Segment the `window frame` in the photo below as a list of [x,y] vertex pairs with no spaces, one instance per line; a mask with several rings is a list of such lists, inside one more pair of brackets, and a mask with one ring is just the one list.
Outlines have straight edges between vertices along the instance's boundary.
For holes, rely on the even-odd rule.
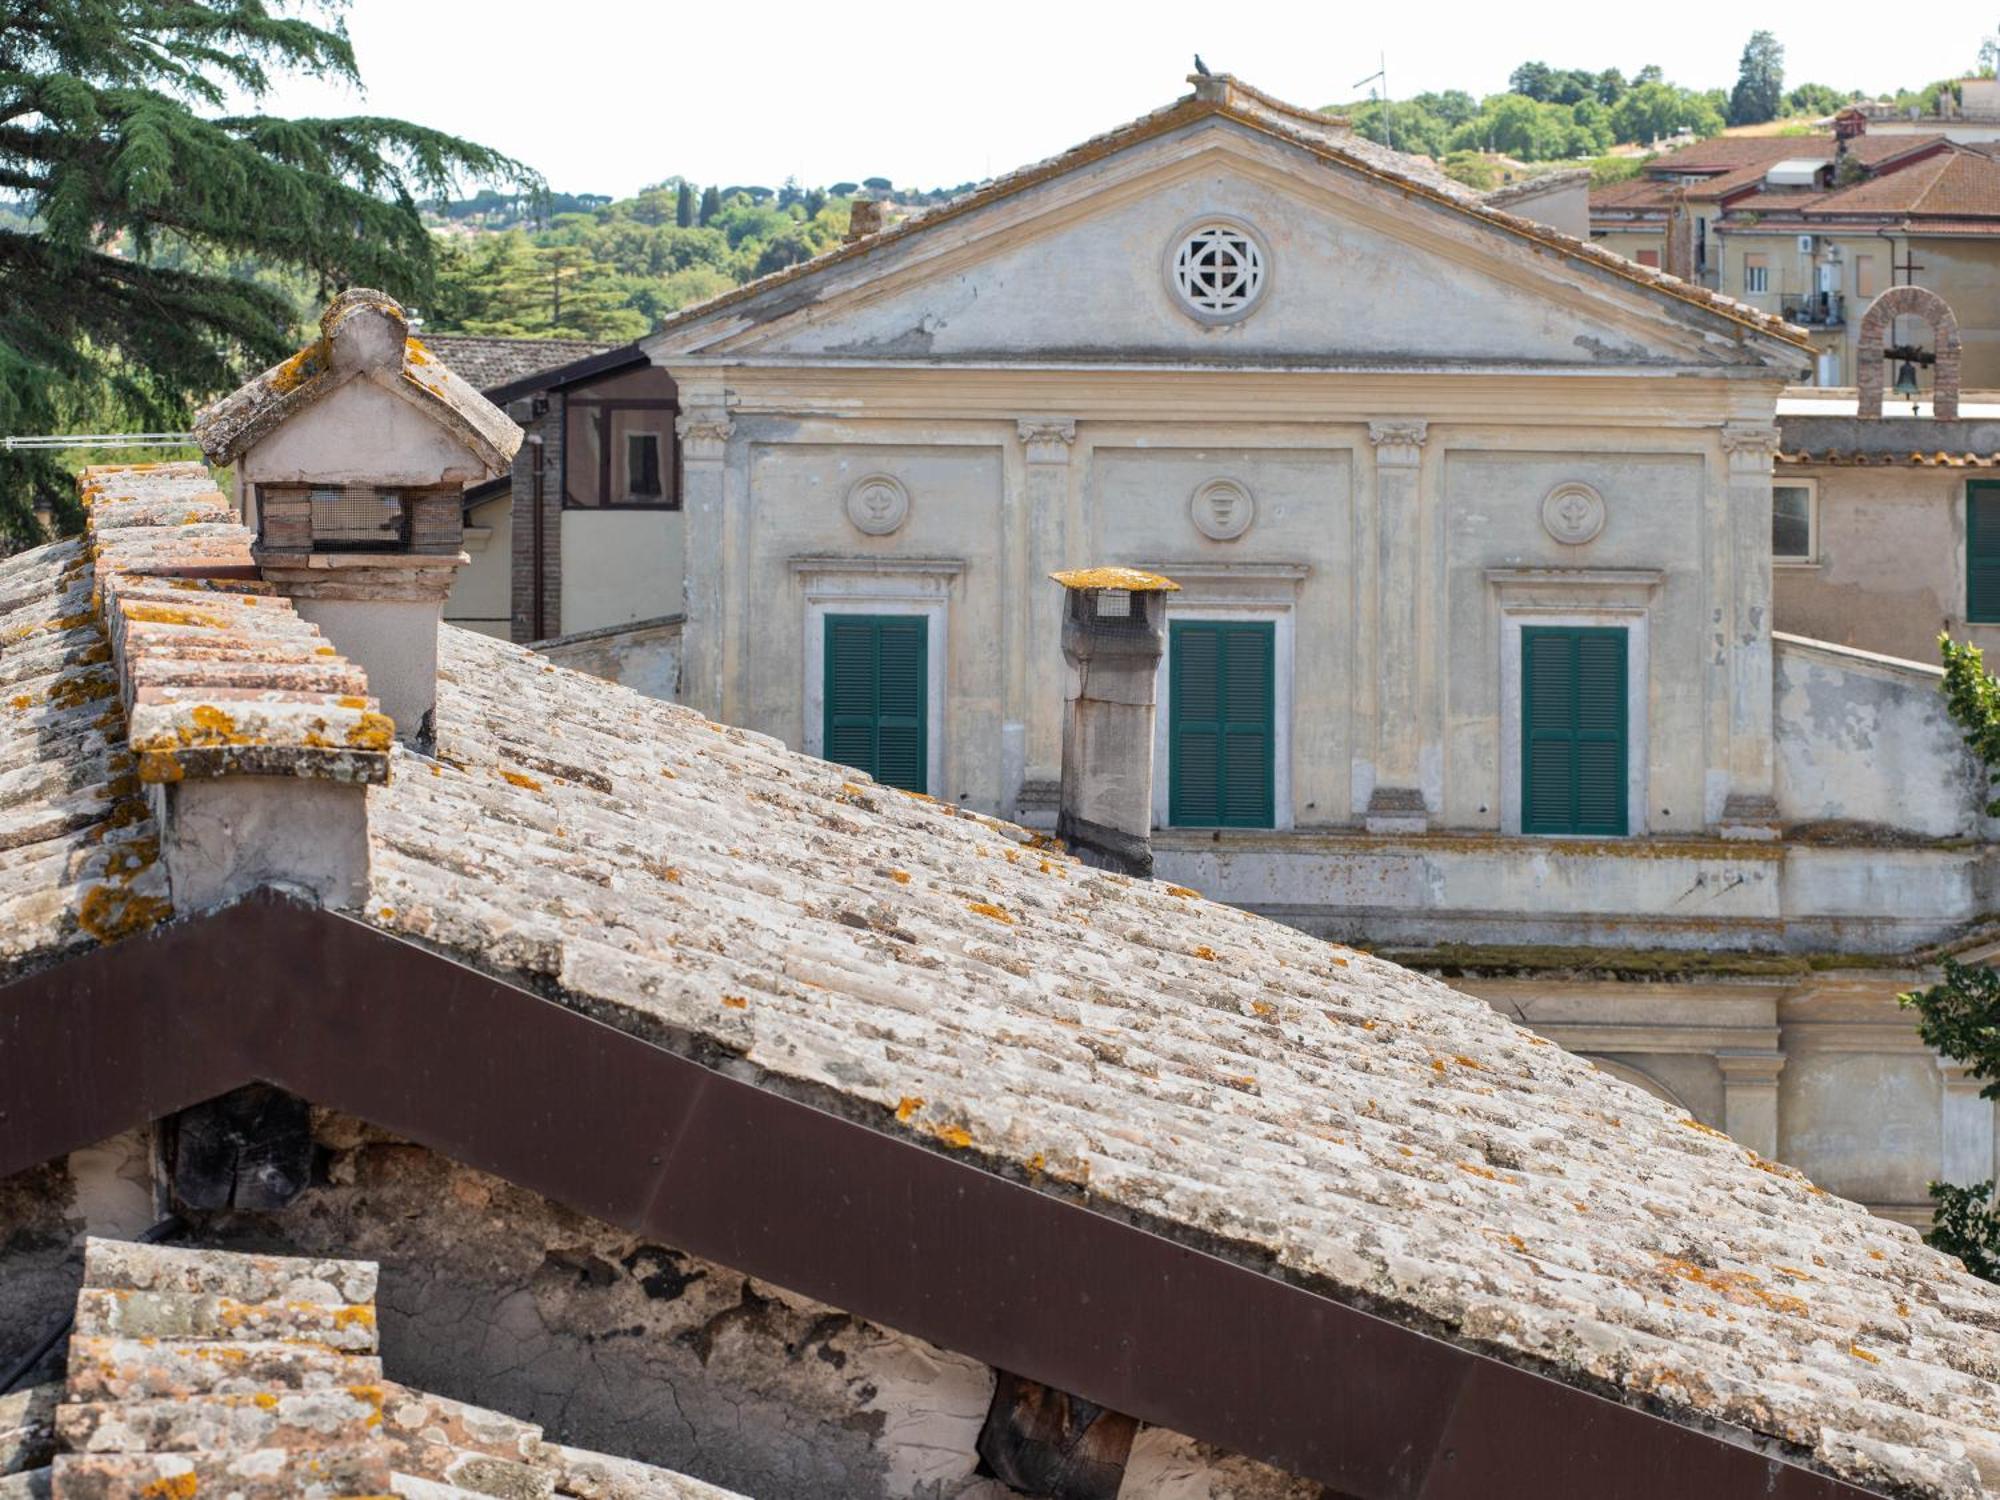
[[[1184,602],[1181,595],[1171,596],[1166,615],[1167,640],[1156,672],[1153,799],[1153,824],[1159,830],[1184,828],[1194,832],[1244,832],[1287,831],[1294,827],[1291,757],[1294,674],[1294,608],[1288,597],[1297,585],[1290,576],[1278,581],[1285,597],[1276,597],[1267,580],[1252,577],[1233,580],[1264,597],[1226,603],[1211,594],[1208,602]],[[1175,622],[1268,623],[1273,626],[1272,713],[1272,823],[1254,829],[1235,825],[1177,825],[1171,821],[1172,734],[1171,713],[1172,628]],[[1203,577],[1197,569],[1184,575],[1184,588],[1199,595],[1207,584],[1226,599],[1226,581]]]
[[831,760],[825,751],[835,713],[833,689],[834,658],[830,642],[837,623],[866,624],[875,632],[876,711],[874,717],[878,733],[875,767],[855,767],[844,761],[831,762],[864,772],[886,787],[898,785],[881,779],[880,768],[881,629],[884,625],[914,623],[920,627],[920,659],[919,684],[923,699],[921,710],[916,716],[919,739],[917,759],[922,785],[899,788],[931,796],[930,743],[933,722],[930,681],[931,628],[927,614],[905,610],[857,611],[831,609],[820,612],[821,655],[820,757]]
[[[1791,478],[1773,480],[1773,523],[1772,556],[1773,566],[1781,568],[1806,568],[1819,566],[1820,529],[1818,515],[1818,499],[1817,480],[1809,477]],[[1775,534],[1776,520],[1776,492],[1782,488],[1804,489],[1807,495],[1807,551],[1802,555],[1780,554],[1777,550]]]
[[[2000,624],[2000,586],[1996,586],[1993,597],[1987,601],[1987,608],[1981,613],[1974,613],[1973,567],[1975,562],[1974,545],[1974,495],[1983,492],[1992,495],[1996,503],[2000,505],[2000,481],[1969,479],[1965,483],[1963,510],[1965,531],[1963,545],[1965,559],[1964,578],[1964,619],[1967,624]],[[2000,516],[1995,517],[1996,530],[2000,530]]]
[[1768,258],[1763,255],[1753,256],[1746,253],[1743,270],[1743,289],[1745,295],[1769,295],[1769,269]]
[[[681,446],[678,434],[679,401],[654,398],[601,398],[566,396],[564,405],[562,509],[566,511],[680,511],[683,507]],[[579,408],[595,422],[597,437],[596,491],[602,497],[611,493],[612,461],[612,435],[614,414],[621,411],[661,412],[664,416],[664,429],[643,429],[659,438],[662,494],[659,499],[585,502],[574,499],[573,467],[576,457],[569,435],[570,410]]]
[[[1631,836],[1633,821],[1630,790],[1631,786],[1633,725],[1631,712],[1633,645],[1629,629],[1623,625],[1524,623],[1520,633],[1519,705],[1521,766],[1516,816],[1523,836],[1543,838],[1625,838]],[[1565,637],[1579,642],[1586,637],[1615,638],[1620,642],[1622,690],[1618,739],[1620,782],[1622,790],[1616,828],[1586,828],[1577,823],[1565,828],[1529,828],[1529,799],[1532,782],[1531,763],[1535,741],[1529,718],[1529,703],[1533,688],[1533,671],[1530,638],[1541,636]]]
[[[1185,616],[1167,621],[1167,646],[1162,658],[1167,664],[1168,761],[1167,765],[1169,825],[1175,828],[1265,830],[1275,828],[1277,821],[1277,735],[1278,661],[1276,621],[1261,619],[1196,619]],[[1174,755],[1180,738],[1174,658],[1179,640],[1194,629],[1220,634],[1224,630],[1255,632],[1263,639],[1268,665],[1267,691],[1263,707],[1262,726],[1265,741],[1262,770],[1269,816],[1255,821],[1232,821],[1220,814],[1216,819],[1184,822],[1173,818],[1175,771]],[[1217,724],[1230,722],[1225,718],[1218,718]]]

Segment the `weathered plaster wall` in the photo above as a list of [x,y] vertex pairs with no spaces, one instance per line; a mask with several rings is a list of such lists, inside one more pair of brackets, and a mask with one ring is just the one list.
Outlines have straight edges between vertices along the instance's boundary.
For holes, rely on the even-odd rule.
[[538,648],[542,655],[566,667],[604,677],[652,697],[673,700],[677,696],[680,678],[682,624],[676,616],[664,621],[628,629],[615,627],[542,643]]
[[1968,625],[1965,619],[1965,480],[1985,476],[1985,471],[1892,464],[1875,466],[1785,465],[1778,483],[1810,480],[1818,491],[1818,558],[1810,565],[1781,565],[1774,570],[1776,625],[1779,630],[1923,663],[1938,662],[1937,637],[1942,630],[1992,652],[2000,647],[2000,625]]
[[1781,815],[1793,823],[1853,822],[1926,838],[1964,838],[1985,830],[1986,777],[1945,710],[1941,669],[1786,635],[1776,642],[1778,796]]
[[[993,1390],[988,1367],[664,1246],[650,1244],[335,1113],[314,1113],[322,1180],[282,1213],[195,1215],[186,1240],[221,1247],[378,1259],[383,1269],[378,1302],[385,1364],[397,1380],[542,1424],[553,1439],[658,1463],[767,1500],[877,1496],[932,1500],[1004,1500],[1013,1492],[976,1474],[975,1442]],[[142,1133],[0,1183],[0,1362],[32,1343],[76,1301],[84,1232],[130,1237],[153,1220]],[[1136,1444],[1121,1495],[1159,1500],[1311,1500],[1319,1488],[1165,1430],[1144,1430]]]
[[683,512],[660,509],[602,509],[572,508],[562,511],[560,546],[565,581],[561,597],[561,634],[572,634],[680,613],[683,609],[684,545],[685,526]]
[[504,494],[469,511],[466,522],[465,551],[471,561],[459,571],[444,606],[444,621],[503,639],[510,638],[512,579],[512,494]]

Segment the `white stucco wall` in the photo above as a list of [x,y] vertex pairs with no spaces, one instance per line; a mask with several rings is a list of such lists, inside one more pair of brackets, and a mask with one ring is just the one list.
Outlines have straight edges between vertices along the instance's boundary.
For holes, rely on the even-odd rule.
[[680,613],[683,607],[685,517],[681,512],[658,509],[603,509],[573,508],[562,511],[560,540],[563,581],[560,630],[565,635]]
[[464,548],[470,561],[459,572],[444,606],[444,621],[503,639],[510,638],[510,623],[512,568],[512,496],[504,494],[474,509],[468,514]]

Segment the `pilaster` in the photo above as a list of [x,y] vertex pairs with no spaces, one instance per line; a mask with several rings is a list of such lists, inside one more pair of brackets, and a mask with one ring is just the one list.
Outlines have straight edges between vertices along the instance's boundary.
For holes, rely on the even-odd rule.
[[1986,1080],[1974,1077],[1962,1063],[1940,1056],[1936,1061],[1942,1075],[1940,1180],[1956,1186],[1969,1186],[1993,1179],[1996,1175],[1995,1140],[1995,1101],[1980,1096]]
[[746,561],[727,521],[725,498],[725,459],[734,427],[722,389],[684,389],[677,429],[681,445],[685,523],[686,620],[683,627],[682,700],[711,717],[725,717],[726,684],[741,649],[731,604],[747,594]]
[[1374,449],[1376,568],[1376,626],[1372,668],[1376,685],[1373,781],[1364,821],[1371,833],[1421,833],[1428,827],[1428,813],[1421,788],[1419,758],[1423,730],[1419,685],[1425,667],[1419,641],[1419,609],[1424,580],[1420,578],[1421,462],[1429,425],[1422,419],[1371,420],[1368,434]]
[[1719,830],[1724,837],[1771,839],[1779,835],[1774,794],[1772,597],[1773,593],[1771,547],[1773,455],[1778,441],[1778,429],[1765,424],[1731,424],[1721,429],[1720,440],[1727,462],[1730,607],[1728,630],[1728,788]]
[[[1025,475],[1026,568],[1021,590],[1009,597],[1009,611],[1026,616],[1021,748],[1017,753],[1003,743],[1003,796],[1012,796],[1017,814],[1024,814],[1023,801],[1033,801],[1037,817],[1054,810],[1053,791],[1061,775],[1063,698],[1048,686],[1063,681],[1066,669],[1062,646],[1063,594],[1046,583],[1049,576],[1069,565],[1068,515],[1071,486],[1070,460],[1078,424],[1071,418],[1037,415],[1017,420]],[[1033,796],[1023,799],[1022,788],[1032,786]]]
[[1778,1079],[1787,1059],[1778,1051],[1730,1051],[1719,1051],[1715,1057],[1723,1075],[1725,1131],[1740,1144],[1766,1158],[1776,1158],[1778,1151]]

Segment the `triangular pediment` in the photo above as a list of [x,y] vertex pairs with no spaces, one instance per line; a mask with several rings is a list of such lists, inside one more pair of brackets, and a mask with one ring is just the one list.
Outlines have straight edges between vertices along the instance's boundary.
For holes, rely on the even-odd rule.
[[[1792,375],[1806,357],[1756,314],[1477,204],[1221,114],[1208,114],[979,202],[929,219],[672,321],[646,345],[655,359],[737,356],[760,360],[1255,364],[1269,366],[1771,367]],[[1241,225],[1261,260],[1262,287],[1249,313],[1237,318],[1206,317],[1180,294],[1173,263],[1190,233],[1210,224]]]

